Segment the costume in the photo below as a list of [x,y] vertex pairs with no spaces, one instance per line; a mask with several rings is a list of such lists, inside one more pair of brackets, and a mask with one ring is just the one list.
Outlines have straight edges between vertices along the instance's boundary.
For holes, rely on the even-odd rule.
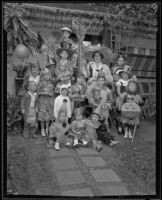
[[54,102],[53,91],[54,87],[51,81],[52,80],[45,80],[42,78],[39,83],[38,86],[38,96],[39,94],[38,99],[38,120],[41,121],[48,121],[53,120],[53,100]]
[[24,117],[24,129],[23,134],[24,138],[28,138],[36,136],[35,135],[35,133],[37,129],[38,124],[37,123],[37,115],[36,117],[38,106],[38,95],[35,93],[32,94],[30,91],[27,91],[23,96],[21,103],[21,110],[25,110]]
[[54,101],[54,116],[56,120],[58,117],[58,113],[65,99],[67,101],[66,104],[67,114],[67,118],[71,118],[72,113],[71,106],[71,102],[69,97],[67,96],[62,95],[61,91],[64,87],[65,88],[68,90],[68,87],[66,85],[62,85],[60,89],[60,95],[56,97],[56,99]]
[[111,72],[109,66],[100,62],[98,66],[97,65],[95,61],[91,61],[93,62],[89,62],[87,66],[89,74],[89,81],[91,82],[90,85],[92,82],[92,81],[97,79],[97,76],[99,71],[103,71],[105,75],[107,83],[111,83],[113,80],[113,76],[112,78]]

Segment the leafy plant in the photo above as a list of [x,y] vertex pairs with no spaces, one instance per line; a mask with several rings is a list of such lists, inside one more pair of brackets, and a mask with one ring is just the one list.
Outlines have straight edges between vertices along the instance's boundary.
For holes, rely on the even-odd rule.
[[11,68],[17,73],[17,77],[22,78],[24,77],[26,71],[28,70],[29,66],[27,65],[23,65],[25,66],[18,64],[20,65],[16,65],[12,64],[13,67]]
[[7,127],[8,131],[15,131],[17,132],[21,121],[22,119],[22,117],[20,105],[20,101],[19,97],[16,96],[16,97],[12,95],[9,92],[7,95]]
[[19,3],[5,3],[4,8],[4,28],[7,33],[7,36],[8,48],[10,48],[10,51],[13,52],[16,46],[21,43],[22,44],[24,44],[29,50],[32,54],[32,51],[31,47],[33,46],[34,48],[38,45],[37,34],[36,34],[29,29],[28,25],[24,22],[22,18],[24,13],[26,13],[27,12],[24,6]]

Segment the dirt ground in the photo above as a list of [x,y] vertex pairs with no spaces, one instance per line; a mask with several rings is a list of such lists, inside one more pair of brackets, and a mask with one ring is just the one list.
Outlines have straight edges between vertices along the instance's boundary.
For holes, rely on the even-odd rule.
[[[155,161],[156,157],[155,140],[155,122],[147,122],[143,121],[140,128],[136,131],[135,139],[133,144],[131,144],[129,139],[124,139],[123,136],[119,136],[114,129],[111,129],[112,134],[115,136],[115,139],[121,141],[118,145],[111,147],[104,145],[104,147],[100,154],[109,164],[116,173],[120,176],[121,180],[125,183],[132,194],[137,195],[150,194],[155,194]],[[7,166],[8,170],[7,179],[7,190],[8,194],[16,194],[31,195],[35,194],[50,195],[59,195],[60,193],[59,187],[57,183],[56,178],[50,171],[51,165],[49,161],[48,154],[46,150],[46,138],[39,137],[36,139],[25,140],[21,134],[14,135],[10,133],[8,134],[7,157]],[[111,156],[107,153],[111,150]]]

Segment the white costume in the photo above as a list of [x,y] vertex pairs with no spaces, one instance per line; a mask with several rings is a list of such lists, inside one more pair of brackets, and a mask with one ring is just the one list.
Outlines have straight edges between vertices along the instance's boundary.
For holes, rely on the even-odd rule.
[[69,88],[65,85],[62,85],[60,89],[60,95],[56,97],[55,101],[54,102],[54,116],[56,120],[58,116],[58,113],[62,105],[64,100],[67,100],[66,106],[67,112],[67,117],[70,118],[71,118],[72,113],[71,102],[69,97],[67,96],[65,96],[61,94],[61,90],[64,88],[68,88],[67,89]]

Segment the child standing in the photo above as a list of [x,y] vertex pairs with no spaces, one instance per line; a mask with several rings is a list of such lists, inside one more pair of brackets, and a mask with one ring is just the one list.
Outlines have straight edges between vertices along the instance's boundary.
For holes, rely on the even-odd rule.
[[54,146],[56,150],[60,150],[60,145],[61,143],[66,144],[67,141],[68,143],[68,138],[67,140],[68,135],[69,125],[67,121],[67,112],[66,101],[64,101],[59,109],[57,117],[55,122],[52,123],[49,130],[49,144],[52,145],[54,137],[56,139],[55,144],[55,146]]
[[72,55],[72,51],[69,49],[63,48],[61,48],[57,50],[57,54],[59,55],[60,59],[60,60],[57,64],[56,68],[55,69],[56,86],[55,91],[55,97],[59,95],[60,87],[63,85],[67,85],[67,87],[70,87],[71,85],[71,81],[73,73],[73,69],[69,60],[70,59]]
[[141,95],[137,94],[137,85],[135,81],[129,81],[127,88],[127,90],[123,98],[124,99],[123,102],[121,109],[121,121],[124,128],[125,133],[124,138],[132,138],[133,128],[134,130],[135,125],[139,125],[140,106],[142,103]]
[[[42,71],[42,76],[40,81],[38,85],[38,96],[39,94],[38,101],[38,120],[41,121],[41,132],[42,136],[46,136],[47,133],[48,135],[49,124],[50,122],[53,118],[53,89],[54,87],[51,81],[51,75],[50,71],[46,68]],[[45,129],[45,124],[46,126],[46,132]]]
[[22,113],[24,117],[24,129],[23,134],[24,138],[30,138],[30,137],[34,138],[36,137],[35,133],[37,129],[38,124],[37,123],[36,115],[38,111],[37,99],[38,97],[35,91],[36,91],[36,83],[33,81],[29,81],[28,86],[28,90],[23,96],[21,103],[21,107]]
[[39,69],[37,65],[32,63],[30,63],[30,74],[29,75],[25,77],[23,84],[23,87],[26,91],[28,86],[29,81],[34,81],[36,84],[37,86],[40,80]]
[[67,116],[67,120],[71,118],[72,113],[71,104],[70,98],[68,96],[68,87],[66,85],[62,85],[60,89],[60,95],[56,97],[56,99],[54,101],[54,116],[56,120],[58,118],[58,114],[61,107],[64,101],[66,101]]

